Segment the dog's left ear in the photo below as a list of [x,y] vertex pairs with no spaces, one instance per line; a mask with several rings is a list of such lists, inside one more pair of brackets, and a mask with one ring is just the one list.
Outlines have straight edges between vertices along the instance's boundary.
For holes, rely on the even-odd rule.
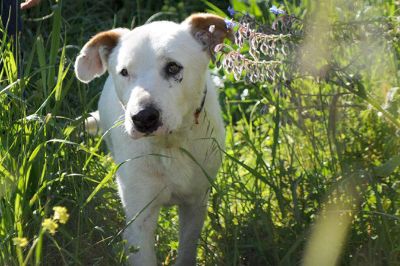
[[224,39],[227,38],[231,40],[234,38],[232,30],[228,28],[224,19],[216,15],[209,14],[203,13],[198,13],[190,16],[183,22],[189,25],[192,34],[194,38],[202,44],[204,48],[212,54],[216,45],[223,43]]

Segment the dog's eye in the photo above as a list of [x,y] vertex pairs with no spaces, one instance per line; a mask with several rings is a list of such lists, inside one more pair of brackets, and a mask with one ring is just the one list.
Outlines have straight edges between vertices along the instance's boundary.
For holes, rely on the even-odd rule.
[[165,70],[166,74],[169,76],[174,76],[178,74],[182,69],[183,67],[175,62],[170,62],[166,65]]
[[125,77],[128,76],[128,72],[126,68],[123,68],[120,72],[121,75]]

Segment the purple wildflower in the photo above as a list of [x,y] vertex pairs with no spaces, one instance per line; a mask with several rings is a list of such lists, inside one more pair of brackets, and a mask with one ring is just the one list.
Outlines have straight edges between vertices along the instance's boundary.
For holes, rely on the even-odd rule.
[[233,17],[236,13],[236,11],[230,6],[229,5],[228,9],[227,9],[231,17]]
[[276,15],[285,14],[285,11],[282,10],[277,8],[274,4],[269,10],[270,12]]
[[225,20],[226,27],[227,29],[231,29],[236,25],[235,22],[231,21],[232,20],[225,19],[224,22]]

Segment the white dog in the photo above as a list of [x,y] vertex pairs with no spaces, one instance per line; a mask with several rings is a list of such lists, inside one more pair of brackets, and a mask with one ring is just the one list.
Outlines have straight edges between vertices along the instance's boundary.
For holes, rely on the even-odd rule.
[[138,248],[138,252],[131,254],[129,260],[135,265],[151,266],[157,264],[154,248],[154,234],[161,205],[178,205],[180,227],[177,265],[196,265],[197,244],[205,217],[210,182],[215,177],[222,158],[219,148],[223,147],[225,133],[216,91],[208,71],[208,64],[214,47],[232,34],[221,17],[207,14],[194,14],[180,24],[165,21],[155,22],[130,30],[121,28],[99,33],[86,43],[75,62],[75,71],[79,81],[88,82],[108,71],[109,76],[105,84],[99,103],[99,123],[103,132],[109,131],[105,136],[107,144],[116,162],[121,164],[117,176],[119,191],[128,221],[134,220],[126,229],[125,236],[129,244]]

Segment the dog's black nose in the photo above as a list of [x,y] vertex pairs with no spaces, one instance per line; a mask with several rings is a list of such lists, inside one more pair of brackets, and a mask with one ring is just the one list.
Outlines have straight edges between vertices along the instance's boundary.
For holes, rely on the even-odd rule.
[[160,125],[159,119],[160,115],[159,111],[153,107],[148,107],[138,112],[138,113],[132,116],[132,120],[137,130],[144,133],[150,133],[156,130]]

